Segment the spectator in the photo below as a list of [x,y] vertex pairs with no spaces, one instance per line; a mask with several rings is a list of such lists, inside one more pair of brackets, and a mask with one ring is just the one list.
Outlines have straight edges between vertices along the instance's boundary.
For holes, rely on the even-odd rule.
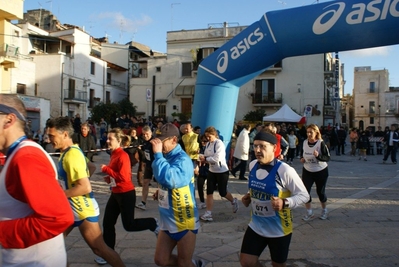
[[365,131],[362,131],[358,140],[359,155],[359,159],[360,161],[363,155],[364,162],[365,161],[367,161],[366,157],[367,153],[367,149],[368,150],[370,146],[369,137],[368,138]]
[[76,133],[74,134],[72,139],[73,139],[74,144],[78,144],[81,149],[86,157],[92,162],[93,162],[93,157],[95,153],[96,149],[95,141],[94,140],[93,136],[89,134],[90,132],[90,127],[88,123],[84,123],[81,125],[81,129],[80,133]]
[[399,139],[399,135],[397,131],[396,132],[396,127],[393,125],[391,125],[391,130],[386,133],[384,137],[384,141],[386,144],[387,148],[383,159],[383,163],[385,163],[389,156],[390,154],[392,163],[396,164],[397,162],[396,157],[396,153]]
[[251,127],[249,124],[245,124],[244,123],[243,128],[238,137],[236,143],[233,156],[234,158],[234,166],[235,166],[231,171],[232,175],[236,178],[236,173],[239,169],[240,173],[239,176],[239,180],[248,180],[245,176],[245,174],[249,157],[250,141],[249,134]]

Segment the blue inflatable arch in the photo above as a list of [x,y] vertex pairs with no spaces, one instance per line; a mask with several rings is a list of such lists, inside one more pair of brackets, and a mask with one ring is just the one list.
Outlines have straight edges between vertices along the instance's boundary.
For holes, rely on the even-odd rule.
[[221,137],[226,145],[230,142],[238,96],[239,88],[247,82],[257,76],[269,67],[287,57],[358,49],[399,44],[399,0],[341,0],[284,10],[268,12],[257,22],[251,25],[202,61],[198,69],[194,100],[192,120],[193,125],[199,125],[203,129],[209,126],[213,126],[219,130]]

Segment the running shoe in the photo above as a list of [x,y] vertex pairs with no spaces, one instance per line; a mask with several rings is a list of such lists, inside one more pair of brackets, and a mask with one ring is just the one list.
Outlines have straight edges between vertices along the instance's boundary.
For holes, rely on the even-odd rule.
[[326,220],[328,218],[328,214],[327,209],[323,209],[320,217],[318,217],[322,220]]
[[234,198],[233,202],[232,203],[231,202],[232,206],[233,213],[236,213],[237,212],[239,208],[237,198]]
[[307,213],[302,219],[302,220],[307,221],[308,221],[314,218],[314,214],[312,210],[311,214]]
[[210,214],[206,212],[205,214],[200,217],[201,220],[206,221],[213,221],[212,214]]
[[103,265],[107,264],[107,260],[106,262],[102,257],[96,257],[94,260],[97,264],[102,265]]
[[145,204],[141,202],[142,203],[137,204],[135,207],[142,210],[146,210],[146,205]]
[[160,229],[159,223],[157,218],[154,218],[156,222],[156,229],[153,231],[157,238],[158,238],[158,236]]

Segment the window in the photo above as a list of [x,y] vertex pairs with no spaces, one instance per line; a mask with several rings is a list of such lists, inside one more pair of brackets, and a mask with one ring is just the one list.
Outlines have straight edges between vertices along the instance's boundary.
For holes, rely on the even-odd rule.
[[370,82],[370,86],[369,91],[371,93],[375,93],[375,82]]
[[95,75],[95,63],[93,62],[91,62],[90,73],[91,75]]
[[158,109],[158,116],[164,118],[166,118],[166,105],[164,104],[159,104]]
[[68,44],[65,48],[65,53],[67,54],[71,54],[71,46],[69,45]]
[[68,82],[68,98],[72,99],[75,98],[75,80],[73,79],[69,79]]
[[180,76],[185,77],[191,77],[192,65],[192,63],[190,62],[183,62],[182,65],[182,75]]
[[375,114],[375,101],[370,101],[369,104],[369,113],[371,114]]
[[95,91],[94,89],[90,89],[90,93],[89,104],[89,108],[93,108],[94,106],[94,101]]
[[34,95],[37,96],[38,96],[38,86],[36,82],[35,84]]
[[26,84],[23,84],[17,83],[17,94],[26,94]]
[[255,99],[256,103],[272,103],[276,102],[275,87],[275,79],[264,79],[262,80],[256,80],[255,89]]
[[161,67],[159,66],[157,67],[156,68],[156,72],[161,72]]
[[110,85],[111,85],[111,80],[112,76],[111,73],[107,73],[107,84]]
[[370,124],[374,124],[374,117],[370,117]]

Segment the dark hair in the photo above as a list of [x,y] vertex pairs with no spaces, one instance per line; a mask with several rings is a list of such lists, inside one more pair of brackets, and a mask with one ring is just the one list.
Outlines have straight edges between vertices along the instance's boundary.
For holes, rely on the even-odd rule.
[[46,124],[46,127],[50,128],[54,128],[58,131],[63,132],[67,132],[69,137],[72,137],[74,133],[74,129],[72,123],[70,119],[66,117],[60,117],[53,119],[49,120]]

